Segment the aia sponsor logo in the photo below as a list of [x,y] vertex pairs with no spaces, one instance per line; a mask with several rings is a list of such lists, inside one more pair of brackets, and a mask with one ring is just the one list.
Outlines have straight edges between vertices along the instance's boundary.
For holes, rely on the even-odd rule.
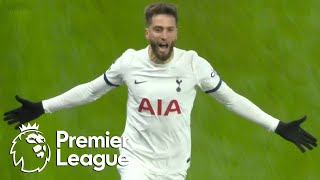
[[157,100],[157,105],[153,107],[148,98],[142,98],[138,110],[138,112],[148,112],[152,115],[164,116],[168,116],[170,113],[174,113],[181,114],[181,109],[179,104],[177,100],[171,100],[168,104],[164,104],[162,100],[160,99]]

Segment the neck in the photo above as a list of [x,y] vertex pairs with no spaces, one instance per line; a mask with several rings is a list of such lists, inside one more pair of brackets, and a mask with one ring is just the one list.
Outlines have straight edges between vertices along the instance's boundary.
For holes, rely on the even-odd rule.
[[172,52],[170,57],[168,59],[164,60],[159,60],[155,55],[152,50],[151,46],[149,46],[148,51],[149,58],[152,59],[150,60],[156,64],[166,64],[170,62],[173,58],[173,54],[175,53]]

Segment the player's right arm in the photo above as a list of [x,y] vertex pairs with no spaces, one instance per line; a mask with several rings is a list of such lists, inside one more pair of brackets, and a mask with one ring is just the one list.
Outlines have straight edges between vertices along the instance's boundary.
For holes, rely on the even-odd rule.
[[17,101],[23,105],[16,109],[4,113],[4,120],[8,121],[8,125],[18,123],[15,127],[17,130],[19,126],[25,123],[35,119],[39,117],[45,113],[52,113],[60,110],[74,107],[89,103],[99,98],[122,83],[123,60],[127,58],[128,54],[131,51],[126,51],[122,56],[118,58],[104,74],[93,80],[87,83],[82,84],[77,86],[62,94],[55,97],[38,102],[32,102],[28,100],[16,96]]
[[111,90],[115,87],[117,87],[116,85],[112,85],[105,83],[107,82],[103,79],[106,79],[106,73],[92,81],[84,84],[79,85],[60,95],[49,99],[45,100],[42,101],[43,108],[45,113],[52,113],[60,110],[74,107],[78,106],[92,102],[96,100]]
[[22,106],[16,109],[9,111],[4,114],[4,120],[7,121],[9,125],[19,122],[15,127],[17,130],[20,125],[35,119],[39,117],[45,113],[52,113],[64,109],[74,107],[92,102],[100,97],[115,87],[109,85],[105,83],[103,75],[90,82],[83,84],[79,85],[60,95],[49,99],[38,102],[32,102],[28,100],[22,98],[16,95],[16,100],[22,104]]

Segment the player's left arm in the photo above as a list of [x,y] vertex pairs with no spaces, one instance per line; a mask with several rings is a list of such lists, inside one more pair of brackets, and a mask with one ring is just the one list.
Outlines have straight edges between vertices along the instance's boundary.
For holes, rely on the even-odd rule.
[[212,67],[207,61],[200,57],[197,57],[195,61],[194,66],[196,77],[198,82],[198,86],[204,91],[216,99],[227,107],[231,111],[247,119],[264,127],[270,131],[275,132],[285,139],[293,143],[303,152],[305,152],[305,147],[311,150],[312,149],[317,146],[317,139],[300,127],[300,124],[306,120],[306,116],[294,121],[287,123],[281,121],[271,116],[263,111],[257,106],[249,100],[235,92],[224,82],[222,80],[218,74],[214,71]]
[[256,105],[246,98],[240,95],[235,92],[223,82],[222,82],[220,87],[214,92],[208,93],[212,96],[227,107],[231,111],[245,118],[266,128],[271,131],[275,132],[285,139],[293,143],[303,152],[305,152],[305,147],[311,150],[317,146],[317,139],[300,127],[300,124],[306,120],[306,116],[305,116],[298,120],[287,123],[281,121],[271,116],[263,111]]

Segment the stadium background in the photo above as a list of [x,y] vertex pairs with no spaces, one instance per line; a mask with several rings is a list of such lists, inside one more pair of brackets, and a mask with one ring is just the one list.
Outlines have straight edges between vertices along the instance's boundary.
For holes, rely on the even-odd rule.
[[[295,0],[236,0],[190,1],[170,1],[177,4],[179,9],[179,35],[177,47],[196,50],[199,54],[210,61],[223,79],[236,91],[250,99],[268,113],[285,121],[291,121],[307,113],[308,119],[302,126],[319,138],[319,130],[320,53],[319,49],[320,35],[320,1],[314,0],[299,1]],[[86,0],[75,1],[29,0],[0,0],[0,90],[1,98],[0,111],[4,112],[20,105],[14,99],[14,95],[18,94],[28,99],[37,101],[57,95],[79,84],[92,80],[104,72],[118,56],[128,48],[140,49],[147,45],[144,35],[144,23],[143,8],[152,1],[120,1]],[[272,133],[229,112],[220,104],[199,90],[192,115],[192,166],[189,171],[187,180],[207,179],[319,179],[320,156],[319,149],[302,154],[295,146]],[[122,86],[106,95],[94,103],[76,108],[42,116],[37,122],[52,150],[52,160],[41,173],[26,174],[21,172],[19,167],[13,167],[12,158],[9,154],[11,142],[19,133],[2,121],[0,128],[1,155],[0,160],[0,179],[56,179],[60,178],[77,179],[118,179],[118,175],[115,167],[106,167],[104,171],[96,172],[90,167],[56,167],[55,134],[57,130],[65,130],[71,135],[103,135],[107,129],[114,135],[121,135],[125,124],[126,87]],[[74,153],[116,153],[116,150],[91,149],[62,149],[65,156]]]

